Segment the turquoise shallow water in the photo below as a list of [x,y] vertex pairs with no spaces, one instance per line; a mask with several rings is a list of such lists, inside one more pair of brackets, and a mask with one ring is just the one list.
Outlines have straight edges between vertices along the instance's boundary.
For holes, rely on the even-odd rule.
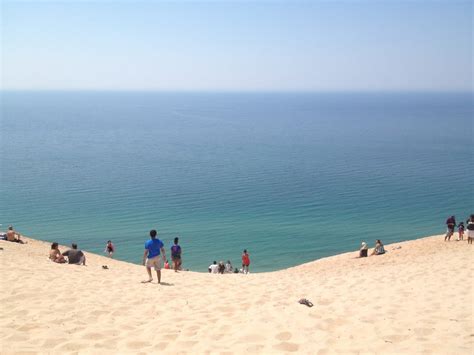
[[273,270],[358,248],[362,239],[372,244],[377,237],[387,243],[444,232],[444,220],[451,214],[464,218],[474,210],[472,94],[282,94],[257,94],[73,92],[2,92],[1,137],[0,224],[12,224],[24,234],[65,244],[75,241],[85,250],[101,253],[107,239],[112,239],[117,247],[117,258],[138,263],[150,228],[156,228],[168,248],[176,234],[181,237],[185,267],[203,272],[213,260],[231,260],[238,264],[243,248],[250,249],[253,271]]

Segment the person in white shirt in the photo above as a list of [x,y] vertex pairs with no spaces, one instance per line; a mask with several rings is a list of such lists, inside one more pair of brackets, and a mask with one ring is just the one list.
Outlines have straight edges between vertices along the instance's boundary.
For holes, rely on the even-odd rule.
[[210,265],[208,269],[209,273],[217,274],[218,272],[218,266],[216,261],[214,261],[213,264]]

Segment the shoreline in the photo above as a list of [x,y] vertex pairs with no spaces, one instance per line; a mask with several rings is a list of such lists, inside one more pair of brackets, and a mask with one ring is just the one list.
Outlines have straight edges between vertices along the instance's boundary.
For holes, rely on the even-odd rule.
[[[0,353],[11,354],[28,352],[37,353],[148,353],[159,350],[189,354],[220,353],[241,353],[264,354],[297,353],[326,354],[330,353],[469,354],[474,350],[473,302],[474,298],[474,282],[473,269],[474,248],[466,242],[444,242],[441,235],[386,245],[387,254],[355,259],[356,252],[339,254],[278,271],[223,277],[219,275],[189,271],[176,273],[172,270],[163,270],[161,283],[143,284],[147,272],[143,266],[86,252],[87,267],[53,263],[47,259],[50,243],[24,237],[29,243],[22,245],[1,240],[0,260],[5,271],[0,281],[2,310],[0,328],[5,336],[0,346]],[[304,297],[315,305],[310,308],[297,302]],[[109,265],[107,270],[101,269],[104,264]]]
[[[296,269],[307,265],[311,265],[318,262],[322,262],[326,260],[336,260],[341,258],[362,259],[357,257],[359,250],[353,250],[355,251],[343,252],[332,255],[326,256],[303,263],[285,268],[268,271],[254,272],[250,272],[253,274],[265,274],[281,272],[288,270]],[[389,254],[395,248],[402,247],[413,242],[418,241],[444,238],[444,234],[440,234],[396,242],[384,245],[386,251],[385,255]],[[112,260],[126,264],[143,267],[142,264],[114,258],[107,257],[106,255],[88,251],[84,249],[79,248],[85,253],[86,257],[90,255],[100,258],[104,258],[104,260]],[[50,247],[52,243],[48,241],[23,235],[20,235],[22,239],[29,242],[23,245],[29,245],[31,242],[44,244],[45,248],[45,255],[49,254]],[[189,269],[181,270],[183,272],[192,272],[200,274],[209,274],[205,271],[197,271]],[[59,244],[59,248],[62,252],[72,248],[70,246]],[[369,247],[368,252],[368,258],[375,257],[370,255],[374,247]],[[454,240],[454,239],[448,243],[454,243],[458,241]],[[461,242],[466,242],[466,237],[465,239]],[[165,270],[163,266],[161,270]]]

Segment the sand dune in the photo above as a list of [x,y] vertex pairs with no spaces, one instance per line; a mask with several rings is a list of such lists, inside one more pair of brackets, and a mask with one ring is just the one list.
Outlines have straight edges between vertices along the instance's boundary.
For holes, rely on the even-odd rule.
[[[473,265],[474,247],[466,242],[444,242],[442,235],[386,246],[388,254],[355,260],[355,252],[323,259],[277,272],[254,274],[213,275],[204,273],[163,271],[162,284],[140,284],[147,277],[143,267],[87,253],[88,267],[51,263],[47,258],[50,244],[31,239],[26,246],[0,241],[0,259],[2,268],[1,287],[1,353],[190,353],[194,354],[261,353],[305,353],[318,354],[339,353],[474,354],[473,307]],[[303,297],[312,301],[315,307],[309,308],[296,302]],[[107,263],[109,270],[101,269]]]

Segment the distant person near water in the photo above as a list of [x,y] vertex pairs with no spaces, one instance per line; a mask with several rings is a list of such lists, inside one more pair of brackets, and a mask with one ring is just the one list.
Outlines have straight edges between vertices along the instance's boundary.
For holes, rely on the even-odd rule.
[[86,266],[86,258],[83,252],[82,251],[77,249],[77,244],[73,243],[71,244],[72,249],[62,253],[62,255],[67,257],[68,259],[68,264],[82,265]]
[[471,214],[469,219],[468,219],[466,223],[467,235],[468,244],[473,244],[474,238],[474,214]]
[[224,274],[225,272],[225,265],[223,261],[220,261],[218,265],[218,273],[220,274]]
[[244,249],[242,256],[242,271],[244,274],[248,274],[249,273],[250,257],[246,249]]
[[232,273],[233,271],[233,267],[230,260],[229,259],[225,265],[225,272],[228,273]]
[[462,241],[464,236],[464,233],[465,229],[464,222],[460,222],[458,226],[458,236],[457,241]]
[[111,240],[108,240],[105,248],[104,252],[108,254],[109,257],[113,258],[113,255],[115,251],[115,248]]
[[20,243],[21,244],[25,244],[23,240],[21,240],[21,235],[14,230],[12,225],[11,224],[8,228],[7,234],[6,235],[7,239],[5,240],[12,242]]
[[209,273],[216,274],[218,273],[218,268],[217,261],[213,261],[213,265],[212,263],[208,268]]
[[182,262],[181,253],[182,255],[182,250],[179,244],[179,238],[177,237],[175,238],[174,239],[174,244],[171,248],[171,256],[175,272],[178,272],[179,269],[181,269]]
[[455,216],[450,216],[446,221],[447,228],[447,232],[445,236],[445,241],[450,241],[451,238],[454,233],[454,229],[456,225],[456,223]]
[[51,246],[51,249],[49,255],[49,259],[54,262],[59,263],[66,263],[66,261],[64,257],[61,253],[58,247],[58,243],[57,242],[53,242]]
[[368,247],[367,243],[363,241],[361,244],[361,246],[359,252],[359,257],[367,257],[368,255]]
[[151,269],[153,266],[157,274],[158,284],[162,283],[161,282],[161,267],[162,261],[160,253],[162,254],[164,263],[167,261],[165,253],[164,245],[161,240],[156,238],[157,234],[156,230],[150,230],[150,238],[145,244],[145,249],[143,257],[143,265],[145,265],[149,278],[148,280],[142,281],[142,283],[148,283],[153,281]]
[[382,240],[377,239],[376,242],[374,249],[371,255],[381,255],[385,253],[385,250],[382,242],[380,241]]

